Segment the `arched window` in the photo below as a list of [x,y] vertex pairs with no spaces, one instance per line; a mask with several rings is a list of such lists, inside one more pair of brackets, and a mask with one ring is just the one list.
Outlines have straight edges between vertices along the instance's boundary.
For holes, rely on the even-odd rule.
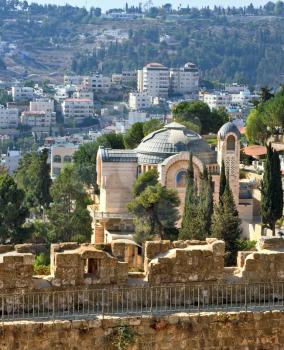
[[235,137],[233,135],[229,135],[231,136],[228,136],[227,141],[227,150],[230,150],[234,151],[235,149]]
[[56,163],[61,163],[61,156],[59,155],[55,155],[53,158],[53,162]]
[[71,163],[72,161],[72,157],[68,155],[67,155],[65,156],[64,157],[64,163]]
[[176,187],[181,188],[181,187],[185,187],[186,185],[186,180],[187,172],[185,170],[181,170],[177,173],[176,178]]

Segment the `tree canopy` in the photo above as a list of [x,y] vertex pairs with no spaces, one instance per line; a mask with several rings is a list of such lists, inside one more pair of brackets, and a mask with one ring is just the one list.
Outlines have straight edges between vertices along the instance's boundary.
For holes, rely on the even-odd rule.
[[283,194],[281,172],[279,155],[278,152],[272,149],[271,144],[268,145],[267,152],[266,161],[264,167],[264,172],[263,179],[261,185],[261,208],[262,222],[273,231],[273,235],[275,235],[275,227],[276,221],[282,217],[283,213]]
[[0,176],[0,240],[1,244],[9,242],[13,243],[22,241],[23,228],[23,224],[24,224],[29,212],[25,204],[25,196],[24,191],[18,188],[13,178],[6,173],[1,173]]
[[75,153],[73,157],[75,168],[75,170],[82,182],[88,186],[92,186],[97,192],[97,188],[96,159],[97,153],[99,146],[99,142],[92,142],[81,145]]
[[139,176],[133,186],[133,191],[134,197],[128,206],[129,211],[134,215],[135,233],[135,239],[140,244],[146,240],[152,239],[156,236],[166,239],[175,229],[176,223],[179,218],[178,206],[180,202],[177,194],[175,190],[168,189],[157,182],[157,174],[153,171],[149,174],[145,173]]
[[91,223],[92,221],[89,211],[86,207],[92,203],[89,197],[86,193],[82,183],[77,176],[73,165],[64,167],[57,179],[54,182],[51,188],[52,204],[48,212],[48,216],[50,224],[50,237],[53,242],[64,241],[78,241],[82,242],[90,239],[92,231]]
[[208,105],[201,101],[194,101],[190,102],[184,101],[177,104],[173,109],[173,116],[176,121],[181,123],[187,126],[188,128],[193,130],[202,134],[206,134],[210,132],[216,133],[223,124],[228,120],[228,116],[224,110],[215,110],[211,111]]
[[284,129],[284,97],[282,89],[275,95],[273,95],[268,92],[262,92],[263,96],[261,96],[260,100],[256,107],[251,111],[247,119],[246,124],[246,136],[250,142],[265,145],[267,140],[269,136],[275,134],[282,133]]

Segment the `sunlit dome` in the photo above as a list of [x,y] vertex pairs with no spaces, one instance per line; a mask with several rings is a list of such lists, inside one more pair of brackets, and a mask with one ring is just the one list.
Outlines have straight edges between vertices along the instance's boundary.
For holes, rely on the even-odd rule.
[[184,125],[174,122],[164,126],[164,128],[153,132],[145,137],[138,146],[136,150],[138,157],[139,164],[157,164],[172,155],[184,151],[190,151],[194,154],[212,152],[207,143],[202,139],[200,135],[193,131],[188,129]]

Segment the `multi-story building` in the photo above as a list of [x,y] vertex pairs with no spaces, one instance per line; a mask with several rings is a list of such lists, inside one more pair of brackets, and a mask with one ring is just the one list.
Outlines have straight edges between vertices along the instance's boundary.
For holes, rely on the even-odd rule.
[[84,80],[84,76],[76,75],[64,75],[64,85],[80,85],[83,81]]
[[22,125],[24,125],[28,126],[32,128],[32,131],[43,132],[48,132],[49,128],[54,125],[55,125],[56,121],[55,113],[46,113],[43,111],[26,111],[21,114],[21,121]]
[[94,114],[94,109],[93,100],[92,100],[88,98],[68,98],[63,101],[62,106],[62,111],[64,118],[65,122],[71,121],[72,122],[79,123],[83,121],[84,119],[92,117]]
[[73,157],[74,153],[78,150],[79,146],[78,144],[68,143],[60,143],[62,144],[57,144],[52,146],[51,149],[51,178],[53,179],[57,177],[60,173],[63,167],[73,162]]
[[152,97],[147,94],[148,93],[143,92],[139,93],[140,92],[133,92],[129,93],[129,99],[128,104],[129,102],[129,109],[132,110],[137,111],[142,110],[146,108],[149,108],[152,104]]
[[157,63],[151,63],[146,65],[143,69],[138,71],[137,80],[137,87],[139,92],[144,92],[153,97],[164,97],[168,95],[170,84],[169,73],[169,69],[161,64]]
[[107,92],[110,90],[112,83],[112,81],[110,77],[103,76],[102,74],[96,74],[94,75],[89,77],[85,77],[83,84],[87,87],[88,87],[92,88],[93,92]]
[[7,150],[7,153],[4,158],[4,166],[8,171],[9,175],[11,175],[17,170],[19,162],[21,158],[21,152],[17,150]]
[[137,71],[122,71],[122,84],[128,85],[129,84],[135,83],[137,80]]
[[14,108],[5,108],[4,106],[0,105],[0,129],[13,129],[17,128],[18,124],[18,118],[19,120],[18,113],[19,115],[18,109]]
[[84,99],[88,99],[92,100],[94,99],[94,95],[92,89],[89,88],[84,86],[79,86],[75,92],[74,91],[73,97],[75,98]]
[[232,100],[232,95],[228,93],[222,92],[218,92],[210,93],[204,92],[206,93],[200,93],[199,95],[199,99],[208,104],[208,105],[211,110],[214,109],[225,108],[230,105],[230,104]]
[[43,97],[42,99],[38,99],[35,101],[31,101],[30,104],[30,111],[35,112],[40,112],[38,111],[44,112],[47,114],[52,114],[54,111],[54,101],[49,99],[45,99]]
[[181,68],[175,68],[177,69],[171,68],[170,71],[170,89],[172,93],[185,94],[194,92],[198,90],[199,84],[199,71],[195,64],[188,62]]
[[25,87],[13,86],[12,89],[12,97],[14,102],[27,101],[32,100],[34,97],[34,89],[31,87]]

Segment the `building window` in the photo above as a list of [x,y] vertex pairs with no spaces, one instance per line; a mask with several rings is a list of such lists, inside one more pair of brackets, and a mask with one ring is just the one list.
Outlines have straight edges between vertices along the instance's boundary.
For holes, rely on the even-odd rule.
[[236,150],[235,149],[235,137],[233,135],[229,135],[231,136],[228,136],[227,141],[227,150],[232,151]]
[[61,156],[59,155],[55,155],[53,158],[53,162],[56,163],[61,163]]
[[177,173],[176,178],[176,187],[181,188],[181,187],[185,187],[186,185],[186,180],[187,172],[185,170],[181,170]]
[[65,156],[64,157],[64,163],[71,163],[72,161],[72,157],[68,155],[67,155]]

